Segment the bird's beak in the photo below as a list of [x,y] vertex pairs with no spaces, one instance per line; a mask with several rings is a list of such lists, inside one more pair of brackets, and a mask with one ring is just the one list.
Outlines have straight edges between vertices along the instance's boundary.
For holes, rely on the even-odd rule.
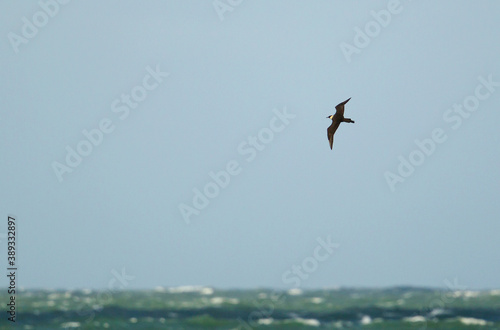
[[328,118],[330,118],[330,116],[325,117]]

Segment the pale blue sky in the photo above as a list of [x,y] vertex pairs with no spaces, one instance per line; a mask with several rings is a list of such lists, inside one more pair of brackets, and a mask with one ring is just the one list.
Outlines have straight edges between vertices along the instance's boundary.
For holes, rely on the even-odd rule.
[[[30,288],[106,288],[115,269],[134,276],[127,288],[148,288],[196,284],[223,287],[316,288],[338,286],[384,286],[399,285],[444,286],[447,280],[472,289],[500,287],[500,183],[499,114],[500,86],[499,1],[437,1],[371,1],[245,0],[219,15],[211,1],[71,1],[67,4],[46,0],[0,2],[0,156],[0,208],[4,221],[0,233],[5,234],[7,213],[18,216],[18,285]],[[193,207],[193,189],[213,188],[211,173],[224,170],[230,161],[236,174],[187,225],[178,207],[182,204]],[[59,182],[53,168],[54,161],[66,165],[67,148],[89,147],[82,131],[96,129],[103,120],[111,125],[110,132]],[[344,114],[357,122],[339,126],[333,151],[329,149],[326,131],[336,104],[352,96]],[[361,41],[356,29],[369,29],[369,44],[346,57],[340,46]],[[340,245],[324,261],[312,261],[320,241],[329,239]],[[431,138],[435,129],[443,138],[427,156],[414,143]],[[249,136],[259,135],[269,143],[250,160]],[[406,178],[397,171],[402,159],[421,163]],[[299,281],[288,281],[295,266],[315,268]],[[382,28],[371,12],[394,9],[386,24]],[[141,100],[132,110],[121,97],[133,93]],[[392,190],[386,179],[388,172],[400,178]],[[285,110],[292,116],[286,124],[274,117]],[[476,109],[453,112],[455,103]],[[1,236],[3,248],[0,259],[6,261],[5,236]],[[38,31],[29,28],[35,19]]]

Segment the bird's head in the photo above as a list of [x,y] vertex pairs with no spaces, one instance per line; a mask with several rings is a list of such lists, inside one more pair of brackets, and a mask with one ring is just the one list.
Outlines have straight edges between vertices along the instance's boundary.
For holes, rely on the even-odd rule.
[[329,115],[331,116],[325,117],[329,119],[333,119],[333,115]]

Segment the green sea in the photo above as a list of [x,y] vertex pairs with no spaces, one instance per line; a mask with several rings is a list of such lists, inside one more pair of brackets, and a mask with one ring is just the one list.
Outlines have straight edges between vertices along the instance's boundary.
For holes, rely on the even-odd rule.
[[6,288],[0,295],[5,306],[0,329],[18,328],[23,329],[220,329],[418,329],[500,329],[500,290],[488,290],[480,291],[402,287],[374,289],[339,288],[316,290],[279,290],[263,289],[241,290],[223,290],[200,286],[161,288],[152,290],[113,291],[73,290],[23,290],[17,292],[15,322],[9,321],[6,303],[10,300]]

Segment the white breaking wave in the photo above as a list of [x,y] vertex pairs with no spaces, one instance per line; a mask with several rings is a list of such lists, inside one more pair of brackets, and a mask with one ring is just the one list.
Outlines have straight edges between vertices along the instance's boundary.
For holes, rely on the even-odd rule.
[[476,325],[483,326],[487,325],[488,322],[484,320],[480,319],[473,318],[467,317],[460,317],[459,320],[462,323],[466,325]]
[[304,292],[300,289],[296,288],[293,288],[287,291],[288,295],[300,295]]
[[426,318],[424,316],[416,315],[418,316],[407,317],[403,319],[404,321],[409,322],[426,322]]
[[262,293],[262,292],[258,294],[258,298],[262,299],[266,299],[267,298],[267,294],[266,293]]
[[439,315],[449,313],[445,310],[440,308],[436,308],[432,310],[429,314],[429,315],[433,317]]
[[491,295],[495,296],[500,295],[500,290],[496,289],[498,290],[492,290],[490,291],[490,295]]
[[78,322],[68,322],[61,324],[61,327],[64,328],[77,328],[81,326],[82,325]]
[[479,291],[473,291],[467,290],[465,291],[461,290],[459,291],[454,291],[452,294],[452,296],[458,298],[458,297],[462,297],[466,299],[479,297],[480,293]]
[[309,319],[297,318],[293,321],[306,325],[311,326],[316,326],[314,327],[320,326],[320,321],[319,321],[316,319]]
[[263,318],[258,320],[258,324],[267,325],[271,325],[273,323],[274,319],[272,318]]
[[361,324],[366,325],[370,324],[371,322],[372,324],[372,320],[370,316],[366,315],[364,315],[361,320]]
[[209,287],[197,286],[181,286],[177,287],[171,287],[167,289],[169,293],[184,293],[197,292],[204,295],[210,295],[214,293],[213,289]]
[[218,305],[223,303],[224,302],[224,298],[222,297],[214,297],[210,299],[210,303],[213,304],[214,304]]
[[311,297],[311,302],[315,304],[319,304],[325,301],[324,300],[324,299],[320,297],[313,297],[312,299]]
[[214,297],[210,299],[210,303],[215,305],[219,305],[223,303],[236,304],[240,303],[239,302],[239,300],[235,298],[234,298],[215,297]]
[[200,290],[200,294],[205,295],[212,295],[214,292],[213,288],[205,287]]
[[161,286],[158,286],[154,288],[154,291],[157,292],[164,293],[162,292],[167,292],[167,289],[166,288]]

